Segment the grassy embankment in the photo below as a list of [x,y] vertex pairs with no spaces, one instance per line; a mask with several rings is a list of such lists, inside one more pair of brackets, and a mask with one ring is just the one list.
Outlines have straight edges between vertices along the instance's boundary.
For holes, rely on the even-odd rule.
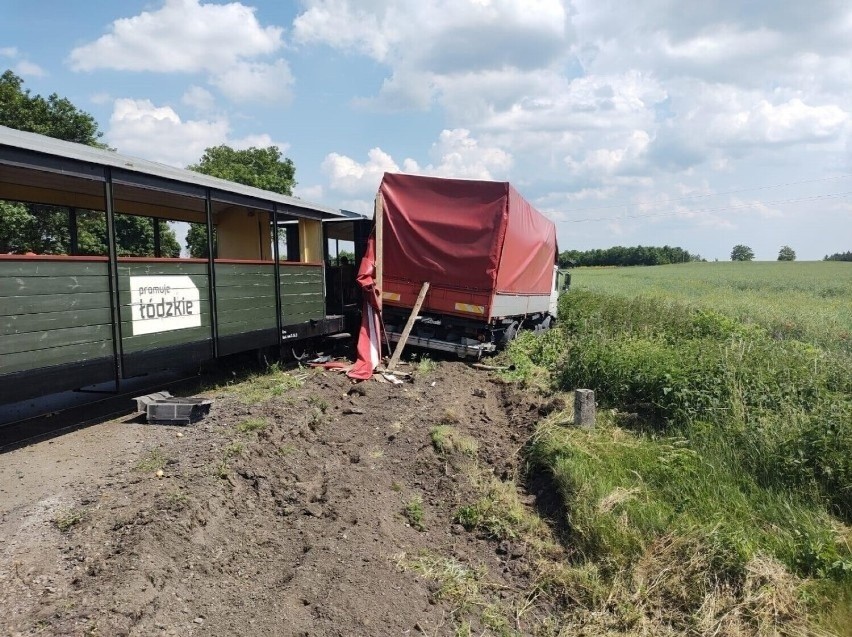
[[594,389],[601,410],[598,428],[584,432],[559,424],[570,419],[570,411],[555,415],[542,423],[527,452],[531,469],[549,476],[564,508],[565,538],[578,579],[609,591],[587,597],[592,601],[568,623],[623,633],[764,634],[847,633],[852,622],[852,464],[852,268],[843,263],[689,264],[663,267],[574,271],[574,288],[560,301],[560,328],[541,338],[524,336],[509,351],[525,380],[552,394],[583,386]]

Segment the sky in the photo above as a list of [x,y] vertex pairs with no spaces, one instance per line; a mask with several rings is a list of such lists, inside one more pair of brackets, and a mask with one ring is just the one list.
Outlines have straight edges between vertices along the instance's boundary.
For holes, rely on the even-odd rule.
[[560,250],[606,248],[615,245],[677,245],[710,260],[728,260],[734,244],[750,245],[759,260],[775,260],[782,245],[790,245],[802,261],[852,249],[852,4],[846,0],[717,0],[687,3],[675,0],[311,0],[245,0],[231,3],[199,0],[0,0],[0,71],[11,68],[34,94],[58,93],[97,118],[104,141],[122,153],[180,167],[198,161],[207,147],[225,143],[238,148],[277,145],[296,165],[297,197],[370,215],[375,194],[384,171],[511,182],[521,194],[555,222]]

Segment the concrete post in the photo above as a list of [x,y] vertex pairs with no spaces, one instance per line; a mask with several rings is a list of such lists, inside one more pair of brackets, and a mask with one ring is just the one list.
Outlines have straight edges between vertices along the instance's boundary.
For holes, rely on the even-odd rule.
[[589,389],[575,389],[574,406],[574,425],[585,428],[594,428],[596,415],[594,391]]

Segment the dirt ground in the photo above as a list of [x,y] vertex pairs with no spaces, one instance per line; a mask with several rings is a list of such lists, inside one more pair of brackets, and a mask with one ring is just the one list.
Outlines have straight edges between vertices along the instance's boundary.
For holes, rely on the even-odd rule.
[[[412,555],[440,555],[488,573],[492,591],[522,590],[528,573],[524,552],[467,531],[453,520],[460,506],[475,497],[465,472],[434,449],[429,432],[446,422],[480,442],[475,462],[505,481],[517,473],[518,454],[537,416],[534,403],[527,404],[491,372],[477,370],[459,362],[441,362],[433,369],[415,373],[413,381],[400,385],[372,381],[354,386],[338,371],[296,370],[302,383],[264,401],[228,386],[208,392],[215,402],[207,418],[188,427],[147,425],[127,418],[96,425],[0,455],[0,635],[455,635],[452,604],[437,594],[438,583],[418,570],[403,566]],[[411,512],[422,508],[422,531]],[[475,634],[491,634],[471,619]],[[533,498],[521,492],[521,499],[533,506]],[[520,620],[512,629],[527,634]]]

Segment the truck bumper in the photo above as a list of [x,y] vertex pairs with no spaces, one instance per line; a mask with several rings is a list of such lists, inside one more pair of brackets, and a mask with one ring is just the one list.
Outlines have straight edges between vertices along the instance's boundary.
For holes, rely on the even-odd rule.
[[[410,335],[405,343],[408,345],[439,351],[454,353],[463,358],[472,358],[479,359],[484,354],[491,353],[496,350],[496,345],[492,343],[479,343],[475,345],[470,345],[433,338],[427,338]],[[398,342],[401,336],[400,333],[388,331],[386,335],[391,342]]]

